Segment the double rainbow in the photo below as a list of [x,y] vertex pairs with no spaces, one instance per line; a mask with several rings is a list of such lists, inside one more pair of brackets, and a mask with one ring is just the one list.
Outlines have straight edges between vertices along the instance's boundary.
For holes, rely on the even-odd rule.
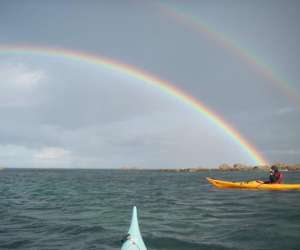
[[124,74],[137,79],[143,83],[148,84],[159,89],[161,91],[168,95],[171,95],[179,101],[187,105],[203,115],[222,131],[246,152],[256,165],[264,165],[268,164],[267,161],[258,150],[235,129],[219,115],[214,112],[206,106],[203,103],[174,85],[170,82],[160,79],[157,77],[133,66],[116,61],[110,58],[72,50],[56,48],[29,46],[14,46],[0,45],[0,55],[32,55],[53,57],[57,57],[69,60],[84,62],[100,66],[106,69],[120,74]]
[[299,107],[300,105],[300,94],[290,81],[288,81],[280,76],[273,70],[271,66],[265,63],[257,56],[252,52],[238,45],[233,39],[229,39],[228,36],[216,31],[213,27],[202,20],[197,16],[192,15],[192,14],[180,7],[173,4],[162,3],[158,3],[159,10],[165,15],[173,19],[177,22],[181,24],[186,25],[191,28],[193,32],[198,32],[207,36],[211,40],[212,40],[221,47],[229,51],[242,61],[251,66],[254,71],[261,75],[276,87],[282,93],[286,96],[289,101],[295,104]]

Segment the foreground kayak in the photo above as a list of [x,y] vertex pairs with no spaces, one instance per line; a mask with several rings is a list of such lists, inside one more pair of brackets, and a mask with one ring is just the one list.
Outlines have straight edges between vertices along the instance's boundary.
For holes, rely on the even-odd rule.
[[265,190],[300,190],[300,184],[264,184],[263,182],[259,181],[238,182],[233,182],[225,181],[214,179],[207,177],[208,182],[215,186],[215,187],[223,189],[226,188],[248,189]]
[[124,242],[122,246],[121,250],[147,250],[147,249],[143,241],[139,228],[138,220],[137,215],[137,210],[135,206],[133,208],[133,212],[132,216],[131,223],[128,233],[123,241]]

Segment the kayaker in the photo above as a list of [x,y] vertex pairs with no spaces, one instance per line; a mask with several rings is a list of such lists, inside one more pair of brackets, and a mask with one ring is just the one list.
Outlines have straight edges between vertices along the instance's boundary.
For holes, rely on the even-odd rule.
[[278,167],[274,165],[273,165],[270,170],[269,181],[264,182],[264,183],[269,184],[273,184],[277,183],[278,184],[283,183],[283,173],[279,171]]

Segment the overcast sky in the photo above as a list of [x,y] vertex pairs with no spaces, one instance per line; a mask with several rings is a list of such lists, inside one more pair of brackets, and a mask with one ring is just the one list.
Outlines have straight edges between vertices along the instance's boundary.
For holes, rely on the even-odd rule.
[[[204,103],[227,121],[261,152],[269,162],[300,163],[300,97],[300,70],[300,29],[300,1],[255,0],[251,1],[184,1],[120,1],[25,1],[0,0],[0,45],[26,45],[68,49],[107,57],[147,71],[160,78],[171,82]],[[215,167],[223,163],[238,163],[253,164],[254,160],[235,142],[203,115],[171,96],[137,79],[106,69],[101,66],[42,55],[0,53],[0,166],[9,167],[118,168],[122,166],[155,168],[168,167]],[[238,55],[233,47],[229,49],[222,45],[221,39],[226,39],[233,46],[237,46],[258,60],[262,64],[254,66]],[[277,78],[284,79],[294,92],[287,93],[264,74],[261,65],[269,67]],[[213,38],[189,21],[189,17],[216,32],[220,36]],[[179,10],[188,18],[184,21],[168,14],[166,10]]]

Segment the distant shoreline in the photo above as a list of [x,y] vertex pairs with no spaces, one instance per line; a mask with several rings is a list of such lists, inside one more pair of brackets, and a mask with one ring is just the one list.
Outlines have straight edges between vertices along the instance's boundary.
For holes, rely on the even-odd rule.
[[262,171],[266,172],[270,170],[271,166],[275,165],[276,166],[277,166],[280,171],[300,171],[300,164],[277,164],[262,166],[249,166],[240,164],[236,164],[232,165],[223,164],[216,168],[190,168],[170,169],[161,169],[162,172],[188,172],[192,173],[194,172],[215,171],[227,172],[240,171],[240,172],[245,171],[249,172],[256,171]]
[[233,164],[235,165],[223,164],[221,165],[216,168],[194,167],[184,168],[167,168],[153,169],[149,168],[129,167],[123,167],[119,169],[122,170],[157,170],[163,172],[174,172],[181,173],[179,172],[190,173],[202,172],[211,171],[222,171],[220,172],[229,171],[269,171],[271,167],[273,165],[278,167],[280,171],[300,171],[300,164],[294,164],[276,163],[276,164],[260,166],[252,166],[241,164]]
[[277,163],[272,165],[256,166],[252,165],[236,164],[231,165],[227,164],[222,164],[215,168],[199,167],[174,168],[164,168],[136,167],[124,166],[120,168],[68,168],[60,167],[62,168],[54,167],[41,168],[27,167],[1,167],[0,170],[40,170],[98,170],[106,170],[119,171],[117,170],[126,171],[157,171],[164,172],[187,173],[192,173],[212,171],[224,172],[245,171],[249,172],[254,171],[269,171],[273,165],[278,167],[280,171],[300,171],[300,163],[294,164]]

